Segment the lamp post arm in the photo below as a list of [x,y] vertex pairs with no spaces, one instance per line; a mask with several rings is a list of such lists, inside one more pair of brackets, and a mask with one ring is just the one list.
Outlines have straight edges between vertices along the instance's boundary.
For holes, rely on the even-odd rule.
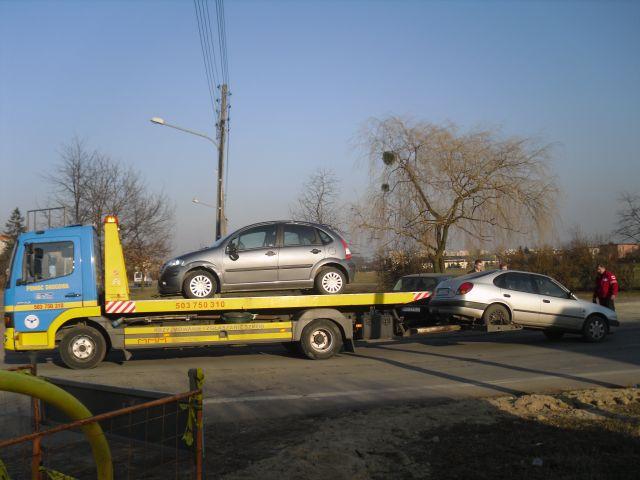
[[163,125],[188,133],[207,139],[217,147],[219,147],[218,146],[217,142],[210,137],[202,133],[185,128],[175,125],[164,122]]

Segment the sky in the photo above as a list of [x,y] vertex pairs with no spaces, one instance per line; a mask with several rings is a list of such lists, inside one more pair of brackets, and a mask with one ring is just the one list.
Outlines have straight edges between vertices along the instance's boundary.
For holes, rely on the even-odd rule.
[[[560,240],[577,225],[585,234],[607,236],[615,228],[620,192],[640,190],[640,2],[581,2],[275,1],[229,1],[225,2],[231,98],[227,214],[231,229],[261,220],[286,218],[306,176],[319,167],[333,169],[340,179],[345,204],[363,194],[368,174],[354,140],[364,121],[396,114],[434,122],[454,122],[462,128],[489,127],[552,144],[552,167],[562,191],[558,229]],[[193,1],[0,1],[0,223],[16,205],[24,211],[49,205],[50,189],[42,177],[54,169],[62,145],[78,135],[91,147],[141,171],[150,189],[165,191],[176,205],[175,254],[212,243],[216,211],[191,202],[193,197],[215,204],[216,152],[208,141],[148,122],[152,116],[213,135],[213,123]]]

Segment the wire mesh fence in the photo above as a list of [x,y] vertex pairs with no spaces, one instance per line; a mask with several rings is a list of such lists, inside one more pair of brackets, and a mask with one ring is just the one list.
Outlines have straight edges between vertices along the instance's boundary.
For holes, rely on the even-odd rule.
[[165,396],[154,400],[99,414],[86,419],[63,423],[55,423],[47,418],[46,409],[41,410],[41,404],[32,409],[32,432],[9,436],[3,428],[0,438],[0,480],[4,471],[9,479],[57,478],[94,479],[97,475],[95,455],[86,432],[88,424],[99,424],[109,446],[113,476],[117,479],[153,479],[158,478],[201,479],[203,455],[202,432],[202,372],[193,369],[189,373],[191,390],[180,394]]

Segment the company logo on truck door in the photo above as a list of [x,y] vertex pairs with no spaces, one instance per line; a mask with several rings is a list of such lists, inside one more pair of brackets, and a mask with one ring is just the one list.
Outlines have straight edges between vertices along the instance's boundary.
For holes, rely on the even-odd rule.
[[105,308],[106,313],[131,313],[135,312],[135,301],[107,301]]

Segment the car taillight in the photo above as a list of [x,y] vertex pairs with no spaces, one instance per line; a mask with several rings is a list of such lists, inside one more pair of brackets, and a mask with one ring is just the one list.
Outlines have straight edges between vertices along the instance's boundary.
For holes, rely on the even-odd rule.
[[458,296],[459,295],[464,295],[468,293],[472,290],[473,286],[473,283],[469,282],[463,282],[459,287],[457,291]]
[[348,245],[344,239],[340,238],[340,240],[345,251],[345,258],[346,260],[350,260],[352,257],[352,255],[350,249]]

